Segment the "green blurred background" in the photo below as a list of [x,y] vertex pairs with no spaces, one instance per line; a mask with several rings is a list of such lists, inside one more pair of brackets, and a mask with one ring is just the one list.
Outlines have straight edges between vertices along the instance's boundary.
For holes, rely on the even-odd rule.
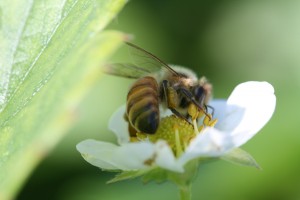
[[[115,20],[110,24],[109,29],[121,30],[134,36],[133,42],[157,55],[166,62],[186,66],[195,70],[198,74],[207,76],[214,86],[214,98],[227,98],[234,87],[239,83],[251,80],[268,81],[274,86],[277,98],[277,106],[273,117],[263,130],[243,147],[254,156],[263,169],[262,171],[250,168],[233,165],[224,161],[218,161],[202,166],[193,186],[193,199],[206,199],[221,200],[230,199],[247,200],[254,199],[293,200],[300,199],[300,133],[299,129],[300,99],[299,89],[300,85],[300,1],[292,0],[230,1],[202,0],[196,1],[162,0],[131,0]],[[159,184],[151,183],[145,186],[140,180],[132,180],[109,185],[104,184],[115,175],[103,172],[85,162],[75,148],[76,143],[88,138],[110,141],[115,141],[113,134],[107,130],[107,124],[110,116],[116,108],[124,103],[131,80],[103,75],[93,89],[78,108],[79,121],[52,153],[42,162],[29,179],[17,199],[21,200],[26,199],[84,200],[141,199],[145,200],[160,199],[178,199],[176,187],[170,183]],[[126,48],[122,48],[110,61],[130,61]]]

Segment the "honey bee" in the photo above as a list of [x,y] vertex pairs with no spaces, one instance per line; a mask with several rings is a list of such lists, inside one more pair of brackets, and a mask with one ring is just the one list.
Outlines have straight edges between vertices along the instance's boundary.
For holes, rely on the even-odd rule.
[[186,68],[171,66],[167,64],[156,56],[140,47],[127,41],[126,43],[134,54],[138,54],[139,58],[144,63],[131,64],[133,63],[119,63],[109,64],[104,67],[104,71],[109,74],[130,78],[134,78],[137,79],[130,88],[127,97],[125,118],[129,124],[129,131],[131,136],[135,136],[136,132],[141,132],[149,134],[154,134],[158,128],[160,121],[160,104],[164,108],[170,109],[173,114],[188,121],[190,120],[187,111],[189,105],[194,104],[198,109],[203,111],[205,115],[209,116],[207,113],[207,108],[211,107],[207,105],[211,95],[212,87],[205,77],[198,79],[194,72]]

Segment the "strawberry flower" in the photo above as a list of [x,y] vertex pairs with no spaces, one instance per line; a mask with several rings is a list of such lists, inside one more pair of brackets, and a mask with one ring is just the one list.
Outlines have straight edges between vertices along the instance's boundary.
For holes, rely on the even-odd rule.
[[117,137],[118,144],[114,144],[107,142],[89,139],[81,142],[77,145],[77,149],[82,155],[87,162],[104,170],[118,170],[124,172],[135,172],[140,175],[158,168],[174,174],[184,174],[189,173],[190,167],[187,167],[189,163],[198,162],[203,158],[224,158],[230,161],[245,162],[258,166],[250,155],[242,151],[234,151],[239,147],[245,143],[255,135],[270,119],[275,109],[276,99],[272,85],[266,82],[258,82],[252,81],[239,84],[233,91],[227,100],[213,100],[208,103],[214,108],[214,121],[206,119],[200,120],[192,125],[184,120],[170,115],[170,112],[162,112],[161,128],[153,135],[148,135],[142,134],[134,141],[130,137],[128,131],[128,124],[123,117],[125,110],[125,106],[123,106],[116,111],[111,118],[109,123],[109,127]]

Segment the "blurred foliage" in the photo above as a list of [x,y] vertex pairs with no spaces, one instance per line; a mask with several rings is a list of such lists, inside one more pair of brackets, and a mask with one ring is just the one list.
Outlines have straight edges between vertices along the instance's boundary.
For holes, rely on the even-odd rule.
[[[263,169],[262,171],[230,164],[223,161],[218,161],[201,166],[193,187],[193,199],[237,199],[241,200],[260,199],[291,200],[300,199],[300,176],[299,172],[300,162],[300,138],[298,117],[300,96],[299,92],[300,58],[298,54],[300,50],[300,1],[296,0],[231,1],[203,0],[199,1],[159,0],[150,1],[132,0],[111,24],[109,28],[123,31],[134,36],[133,42],[150,51],[167,62],[187,66],[194,69],[198,74],[207,76],[214,86],[214,98],[226,98],[238,83],[250,80],[262,80],[270,82],[275,88],[277,99],[277,107],[272,119],[262,131],[242,148],[251,153]],[[154,184],[143,185],[139,180],[135,180],[108,185],[104,183],[111,179],[114,174],[103,172],[85,162],[75,149],[75,145],[83,139],[91,138],[111,141],[115,141],[113,134],[107,130],[107,123],[110,116],[115,109],[125,102],[127,90],[132,81],[115,77],[103,76],[78,109],[80,120],[60,144],[36,170],[17,199],[85,199],[89,200],[98,199],[176,199],[177,195],[175,186],[168,183],[160,185]],[[111,61],[130,61],[126,48],[122,48]]]
[[28,2],[15,0],[10,2],[0,2],[0,67],[0,189],[0,200],[13,199],[25,180],[40,160],[44,158],[47,154],[62,137],[76,120],[76,107],[101,73],[98,66],[114,52],[127,37],[118,31],[101,31],[124,5],[125,0],[107,0],[99,2],[91,0],[73,1],[34,1]]

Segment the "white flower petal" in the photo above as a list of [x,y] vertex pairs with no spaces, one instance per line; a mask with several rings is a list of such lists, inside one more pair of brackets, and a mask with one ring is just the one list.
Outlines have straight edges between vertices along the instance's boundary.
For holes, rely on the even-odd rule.
[[85,140],[76,145],[77,150],[81,153],[84,159],[91,164],[95,166],[99,167],[103,169],[107,169],[111,170],[118,169],[118,166],[114,165],[114,164],[109,162],[108,159],[111,155],[113,150],[118,147],[117,146],[111,143],[104,142],[91,140]]
[[208,127],[203,130],[195,139],[193,139],[183,155],[179,158],[179,162],[184,164],[185,163],[193,159],[201,157],[217,157],[224,154],[225,153],[235,147],[235,146],[230,135],[218,130],[217,129]]
[[221,100],[215,100],[209,103],[215,108],[214,118],[218,118],[218,122],[214,128],[207,128],[196,137],[190,144],[183,155],[179,158],[179,162],[184,163],[188,162],[189,160],[201,157],[213,157],[220,156],[229,151],[243,144],[256,134],[268,121],[271,117],[275,109],[276,99],[273,88],[269,83],[263,82],[247,82],[241,84],[236,87],[227,101]]
[[225,114],[224,109],[226,109],[227,105],[227,101],[224,99],[215,99],[209,102],[210,107],[211,105],[214,109],[214,113],[213,118],[217,118],[218,120],[218,122],[224,120],[226,117],[226,112]]
[[210,104],[215,110],[213,118],[216,118],[218,121],[216,125],[215,126],[218,130],[227,131],[231,131],[236,127],[237,127],[241,120],[245,112],[245,108],[237,106],[238,105],[231,105],[227,103],[227,101],[219,99],[210,102]]
[[130,140],[130,138],[128,130],[128,122],[125,121],[124,116],[126,108],[126,105],[124,105],[120,107],[114,112],[109,121],[109,128],[117,137],[118,142],[119,144],[128,143]]
[[149,167],[146,163],[149,160],[153,159],[155,154],[155,145],[149,142],[145,142],[127,143],[120,146],[115,145],[110,143],[103,142],[89,139],[81,142],[77,145],[77,149],[83,156],[86,161],[95,166],[108,170],[120,169],[125,171],[142,169]]
[[251,138],[268,122],[272,115],[275,109],[276,102],[276,98],[274,94],[274,88],[269,83],[265,82],[256,82],[252,81],[250,82],[246,82],[238,85],[234,90],[227,101],[226,107],[224,111],[226,114],[226,118],[218,123],[216,127],[222,131],[230,132],[230,133],[233,138],[236,147],[240,146],[246,142]]
[[167,143],[166,141],[160,140],[158,141],[157,141],[155,145],[156,147],[156,152],[155,161],[156,165],[157,165],[165,169],[166,169],[177,172],[184,172],[184,170],[183,165],[178,162],[177,161],[170,147]]
[[130,143],[124,144],[118,148],[114,155],[114,161],[120,163],[121,166],[122,164],[122,169],[127,170],[131,170],[147,168],[149,167],[149,164],[147,164],[147,161],[152,160],[155,155],[155,146],[153,143],[144,141],[146,142],[142,142]]

